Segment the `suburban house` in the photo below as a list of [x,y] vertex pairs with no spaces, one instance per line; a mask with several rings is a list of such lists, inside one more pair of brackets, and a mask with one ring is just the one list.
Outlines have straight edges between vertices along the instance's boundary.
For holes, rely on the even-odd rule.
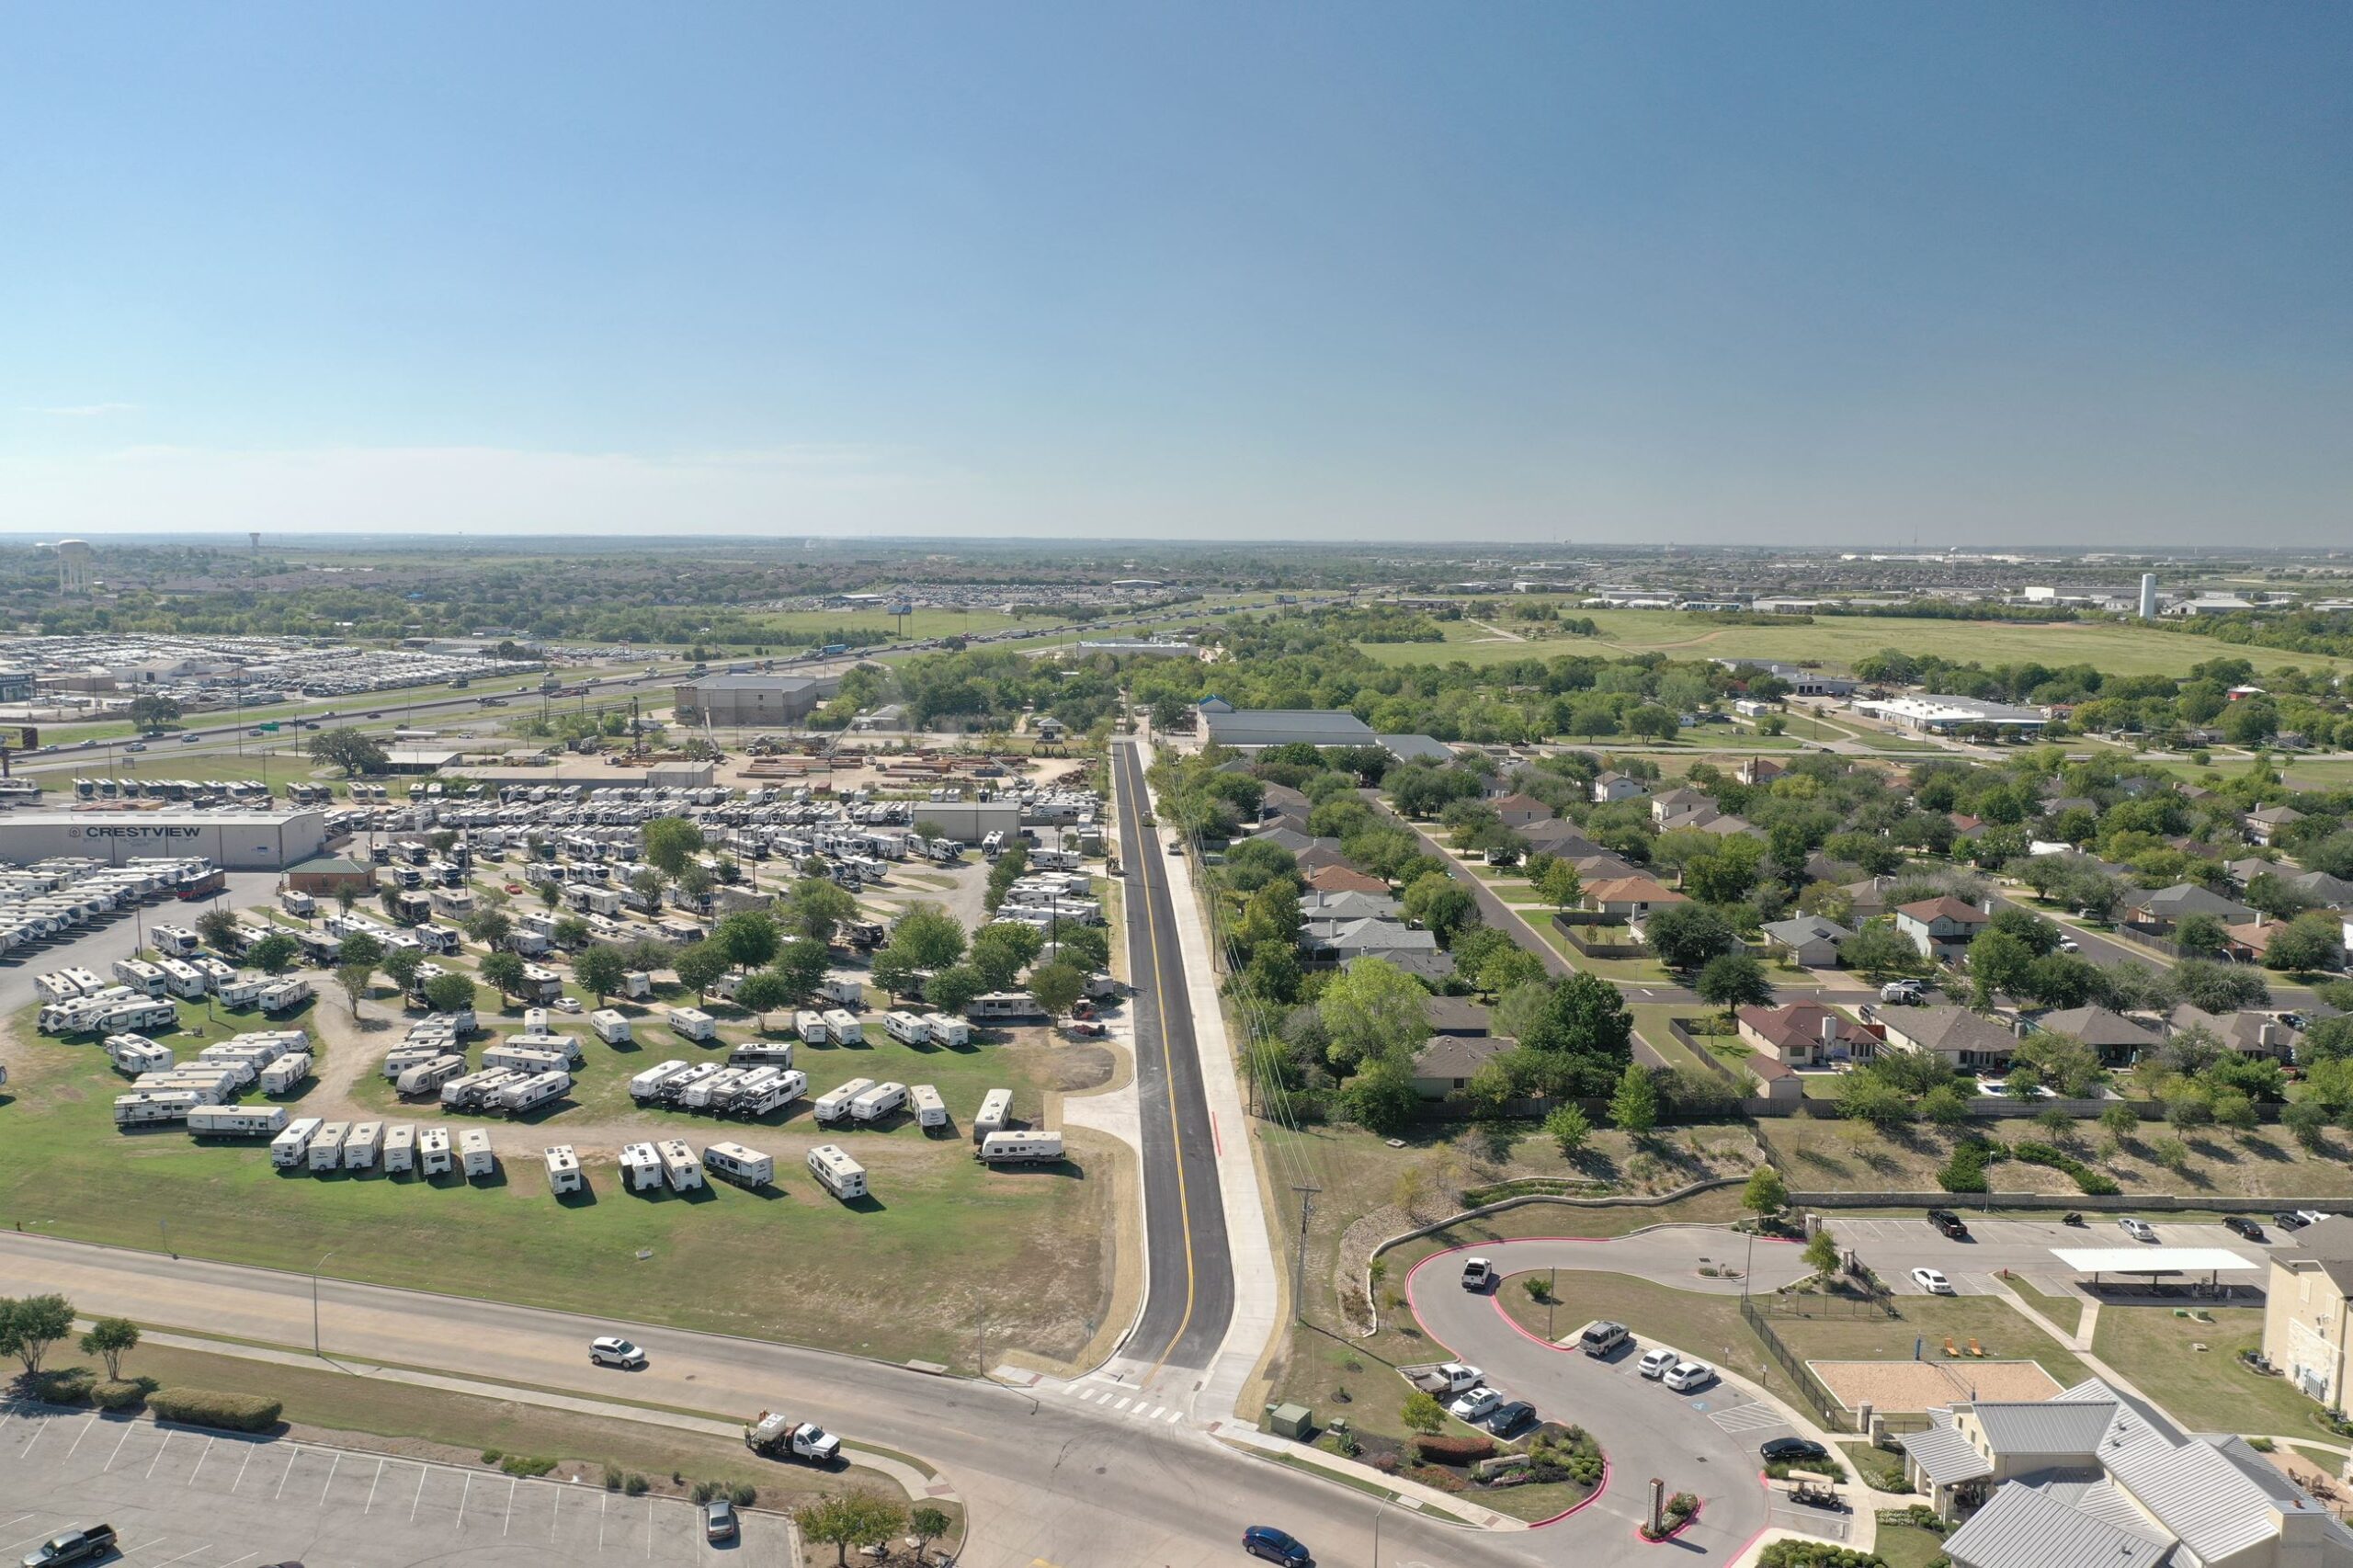
[[1424,1001],[1425,1020],[1433,1034],[1469,1037],[1482,1037],[1490,1034],[1490,1013],[1486,1006],[1464,997],[1433,995]]
[[2292,824],[2304,820],[2304,814],[2289,806],[2272,804],[2249,812],[2245,820],[2248,837],[2256,845],[2268,846],[2276,843],[2279,835]]
[[2328,1409],[2341,1407],[2347,1388],[2348,1296],[2353,1296],[2353,1219],[2335,1215],[2295,1233],[2293,1244],[2269,1254],[2262,1345],[2265,1356],[2296,1387]]
[[1470,1080],[1485,1063],[1516,1048],[1514,1040],[1492,1036],[1438,1035],[1427,1041],[1418,1052],[1413,1070],[1413,1083],[1417,1093],[1426,1099],[1439,1099],[1467,1087]]
[[1385,890],[1375,892],[1313,892],[1301,895],[1298,905],[1304,923],[1333,922],[1369,918],[1394,920],[1399,916],[1399,902]]
[[1683,787],[1671,790],[1652,797],[1650,803],[1654,824],[1663,830],[1680,825],[1697,825],[1683,820],[1700,812],[1711,818],[1718,811],[1713,798],[1698,790]]
[[2200,1027],[2216,1035],[2227,1046],[2243,1054],[2268,1058],[2286,1063],[2293,1061],[2302,1035],[2284,1021],[2268,1014],[2245,1010],[2217,1016],[2186,1002],[2176,1006],[2166,1019],[2168,1034]]
[[1527,794],[1515,792],[1496,799],[1493,805],[1505,827],[1517,830],[1554,818],[1554,813],[1549,806]]
[[1572,860],[1605,853],[1601,846],[1586,837],[1576,824],[1562,819],[1551,819],[1531,824],[1515,831],[1530,853],[1540,852],[1551,854],[1559,858]]
[[1836,1011],[1811,1002],[1776,1007],[1746,1006],[1736,1014],[1738,1037],[1767,1057],[1790,1067],[1821,1067],[1839,1059],[1866,1060],[1876,1053],[1880,1043],[1877,1037]]
[[1877,1021],[1884,1028],[1887,1047],[1938,1056],[1956,1068],[1970,1072],[2006,1070],[2018,1042],[2009,1029],[1966,1008],[1955,1006],[1940,1006],[1915,1008],[1888,1008],[1881,1011]]
[[2353,1562],[2353,1533],[2263,1455],[2235,1435],[2188,1433],[2146,1403],[2094,1377],[2044,1402],[1966,1401],[1929,1412],[1929,1428],[1900,1437],[1907,1474],[1938,1513],[1970,1515],[1941,1544],[1954,1568],[2336,1568]]
[[1361,892],[1380,894],[1389,892],[1387,883],[1379,878],[1347,866],[1318,866],[1303,873],[1302,880],[1308,892],[1316,893]]
[[1264,789],[1260,809],[1261,819],[1279,819],[1282,824],[1304,831],[1313,804],[1302,791],[1276,783],[1268,783]]
[[1234,710],[1215,699],[1205,699],[1198,708],[1199,727],[1208,743],[1247,752],[1292,744],[1304,744],[1319,746],[1368,746],[1377,744],[1376,733],[1355,715],[1344,711],[1308,710]]
[[2188,915],[2211,915],[2227,926],[2251,922],[2256,913],[2251,907],[2214,892],[2199,883],[2183,882],[2153,892],[2128,891],[2122,901],[2122,913],[2127,924],[2148,934],[2169,934]]
[[1302,929],[1301,943],[1304,954],[1312,962],[1340,963],[1364,957],[1392,958],[1400,953],[1437,952],[1436,936],[1426,930],[1412,928],[1397,921],[1370,917],[1330,922],[1310,922]]
[[1839,963],[1839,947],[1856,934],[1834,922],[1817,915],[1802,915],[1766,924],[1761,929],[1776,953],[1805,968],[1834,967]]
[[1656,908],[1689,901],[1683,895],[1643,875],[1606,880],[1587,884],[1584,890],[1583,907],[1634,925]]
[[1345,971],[1366,957],[1377,957],[1399,971],[1436,986],[1443,984],[1454,974],[1456,967],[1452,955],[1443,949],[1433,947],[1427,949],[1386,951],[1374,954],[1366,954],[1343,961],[1341,966]]
[[1648,786],[1642,781],[1613,771],[1605,771],[1597,776],[1591,786],[1593,801],[1597,803],[1608,803],[1638,798],[1648,793]]
[[1738,781],[1745,785],[1754,786],[1769,782],[1787,772],[1786,766],[1773,759],[1759,757],[1749,757],[1739,764],[1734,772]]
[[1897,907],[1894,918],[1897,929],[1929,960],[1945,964],[1961,960],[1971,942],[1990,918],[1985,911],[1952,896],[1946,895]]
[[2160,1043],[2158,1033],[2111,1009],[2097,1006],[2044,1013],[2032,1020],[2039,1029],[2073,1037],[2095,1051],[2103,1067],[2130,1066],[2142,1053]]

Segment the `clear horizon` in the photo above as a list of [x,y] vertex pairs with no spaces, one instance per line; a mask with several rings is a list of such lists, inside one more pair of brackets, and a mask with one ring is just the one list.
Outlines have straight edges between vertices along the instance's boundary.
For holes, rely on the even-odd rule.
[[151,534],[998,538],[1547,547],[1731,544],[1899,551],[2326,547],[2353,536],[2352,98],[2340,79],[2353,13],[2159,5],[1496,7],[1472,14],[1404,6],[826,9],[722,4],[665,16],[607,5],[324,12],[282,5],[15,11],[0,71],[14,244],[0,251],[10,340],[0,362],[0,517],[28,538]]

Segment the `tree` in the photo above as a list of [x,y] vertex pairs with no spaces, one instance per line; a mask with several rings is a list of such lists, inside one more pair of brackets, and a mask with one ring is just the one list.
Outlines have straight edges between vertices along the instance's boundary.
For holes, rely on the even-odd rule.
[[246,954],[246,960],[268,975],[276,976],[294,966],[301,955],[299,947],[292,937],[283,932],[273,932],[259,939]]
[[903,1506],[864,1488],[854,1488],[839,1496],[824,1496],[794,1511],[793,1519],[808,1539],[837,1547],[837,1563],[846,1566],[848,1548],[883,1545],[904,1527],[907,1515]]
[[760,1018],[764,1029],[767,1014],[791,1006],[798,999],[791,995],[789,982],[772,971],[760,971],[747,975],[737,986],[734,996],[735,1004],[751,1011]]
[[[472,1009],[476,991],[473,981],[463,972],[447,971],[426,982],[424,989],[427,1006],[437,1012],[452,1013]],[[515,966],[515,977],[519,983],[521,965],[518,959]]]
[[380,741],[364,732],[347,727],[309,734],[304,744],[305,753],[313,763],[341,767],[346,777],[385,773],[390,767],[389,754]]
[[483,981],[492,985],[504,996],[518,994],[526,981],[524,961],[518,955],[503,950],[490,954],[482,961],[479,971]]
[[[658,869],[645,865],[630,874],[626,885],[643,901],[649,914],[659,910],[666,880]],[[543,890],[553,886],[552,881],[540,884]]]
[[585,918],[578,915],[566,915],[557,919],[551,927],[550,937],[553,945],[568,951],[575,951],[586,946],[591,938],[591,929]]
[[1829,1276],[1841,1267],[1842,1258],[1834,1236],[1826,1228],[1819,1228],[1809,1240],[1802,1254],[1803,1259],[1817,1276]]
[[1476,1069],[1460,1096],[1476,1119],[1495,1121],[1504,1116],[1517,1090],[1511,1073],[1499,1059],[1492,1059]]
[[108,1381],[120,1381],[120,1358],[140,1343],[141,1334],[137,1324],[126,1317],[108,1317],[95,1320],[90,1330],[81,1336],[78,1346],[84,1354],[101,1357],[106,1369]]
[[366,932],[353,932],[341,938],[337,950],[337,963],[344,965],[365,964],[371,970],[381,960],[385,950],[381,941]]
[[2282,971],[2308,971],[2337,968],[2345,962],[2346,951],[2341,937],[2342,921],[2339,915],[2313,911],[2297,916],[2272,933],[2264,957],[2267,966]]
[[1787,1187],[1779,1172],[1771,1165],[1764,1165],[1754,1170],[1744,1189],[1743,1204],[1747,1210],[1761,1217],[1775,1213],[1787,1207],[1789,1199]]
[[1884,917],[1867,922],[1853,937],[1840,945],[1841,964],[1875,981],[1888,977],[1917,974],[1926,968],[1926,960],[1916,947]]
[[2101,1111],[2098,1120],[2104,1131],[2120,1142],[2135,1136],[2139,1124],[2139,1117],[2130,1107],[2120,1103],[2109,1106]]
[[826,977],[830,963],[830,951],[824,943],[802,937],[783,944],[770,967],[788,985],[790,995],[787,1006],[800,1006],[814,994]]
[[1335,1069],[1347,1074],[1361,1061],[1412,1048],[1429,1036],[1426,1005],[1429,994],[1417,982],[1382,959],[1365,959],[1344,969],[1328,982],[1318,1007],[1330,1037],[1329,1062]]
[[1417,1391],[1406,1397],[1401,1409],[1401,1421],[1410,1430],[1427,1435],[1434,1435],[1443,1430],[1447,1413],[1437,1398],[1427,1392]]
[[1044,934],[1047,946],[1058,956],[1068,959],[1088,971],[1108,969],[1109,960],[1109,942],[1107,929],[1063,918],[1056,918],[1050,923]]
[[914,968],[936,971],[954,964],[965,954],[966,935],[961,923],[937,903],[918,902],[908,906],[892,924],[890,948],[901,950]]
[[563,891],[561,886],[551,877],[535,883],[536,894],[545,909],[552,910],[562,902]]
[[358,1006],[369,991],[375,971],[372,963],[339,963],[335,970],[335,983],[346,993],[352,1014],[357,1018]]
[[926,1003],[942,1013],[959,1016],[978,996],[991,990],[1005,988],[991,986],[978,970],[970,964],[959,964],[936,973],[926,984],[924,994]]
[[1558,910],[1566,910],[1574,906],[1583,894],[1582,878],[1575,866],[1567,861],[1555,859],[1544,871],[1536,884],[1538,892],[1544,902]]
[[1478,921],[1475,894],[1443,872],[1432,871],[1422,874],[1407,888],[1400,901],[1402,913],[1431,932],[1442,947],[1449,947],[1456,933]]
[[1611,1099],[1610,1111],[1612,1125],[1620,1131],[1640,1138],[1656,1127],[1659,1108],[1657,1092],[1648,1072],[1638,1063],[1629,1062],[1621,1075],[1617,1092]]
[[714,941],[705,940],[691,944],[678,952],[673,960],[672,967],[681,984],[695,992],[699,1005],[710,987],[733,967],[725,951]]
[[1350,1119],[1379,1135],[1392,1136],[1410,1128],[1422,1100],[1415,1085],[1410,1057],[1402,1050],[1366,1060],[1339,1093],[1342,1107]]
[[985,926],[972,937],[966,953],[969,963],[980,975],[987,990],[1006,990],[1013,986],[1025,968],[1036,959],[1044,947],[1044,935],[1037,927],[1022,922],[1001,921]]
[[870,965],[871,982],[893,997],[915,994],[927,981],[928,973],[915,963],[904,949],[895,943],[885,947],[874,954]]
[[664,816],[650,819],[641,825],[641,843],[645,861],[666,876],[675,878],[704,850],[704,838],[700,826],[684,817]]
[[19,1361],[28,1379],[37,1377],[50,1350],[73,1334],[74,1308],[64,1296],[52,1294],[20,1298],[0,1298],[0,1355],[13,1357]]
[[1592,1131],[1591,1122],[1583,1110],[1575,1105],[1562,1105],[1549,1113],[1543,1124],[1544,1134],[1552,1138],[1564,1158],[1574,1159],[1588,1142]]
[[574,959],[572,967],[575,982],[590,993],[599,1006],[624,985],[627,968],[626,960],[616,947],[600,944],[583,949]]
[[1920,1112],[1935,1125],[1949,1129],[1961,1126],[1970,1119],[1969,1098],[1956,1085],[1943,1084],[1930,1090],[1920,1101]]
[[1745,951],[1722,953],[1708,961],[1694,983],[1694,989],[1700,999],[1723,1009],[1729,1021],[1741,1006],[1771,1005],[1774,990],[1764,970],[1755,958]]
[[2218,916],[2206,913],[2192,913],[2182,917],[2175,926],[2174,938],[2182,957],[2212,960],[2221,958],[2227,949],[2228,938],[2226,926]]
[[783,902],[784,925],[790,932],[822,945],[830,944],[841,926],[858,917],[856,900],[842,888],[821,877],[807,877],[796,881]]
[[422,950],[414,947],[399,947],[386,949],[378,968],[404,993],[412,987],[424,961]]
[[2035,954],[2018,937],[2006,931],[1987,930],[1970,943],[1968,965],[1972,984],[1972,1006],[1980,1011],[1991,1010],[1998,994],[2023,994],[2028,973]]
[[151,730],[180,718],[183,710],[180,703],[170,697],[153,693],[141,693],[130,701],[127,716],[134,728],[142,731]]
[[1541,983],[1548,973],[1541,959],[1515,945],[1508,945],[1485,960],[1478,968],[1474,983],[1478,990],[1490,996],[1496,996],[1521,984]]
[[197,920],[195,928],[205,944],[218,952],[225,954],[233,950],[241,926],[233,911],[216,908],[209,911]]
[[2215,1015],[2264,1006],[2269,999],[2268,988],[2258,971],[2244,966],[2186,959],[2168,971],[2174,993],[2182,1000]]
[[930,1543],[947,1534],[953,1525],[949,1517],[941,1508],[927,1504],[915,1506],[910,1511],[907,1528],[917,1543],[916,1554],[918,1564],[926,1561]]
[[1086,976],[1076,965],[1064,961],[1057,961],[1039,967],[1029,977],[1029,994],[1051,1018],[1059,1018],[1064,1016],[1084,993]]
[[1665,905],[1652,911],[1643,926],[1643,940],[1654,956],[1672,970],[1696,970],[1719,954],[1730,951],[1737,944],[1737,936],[1728,920],[1716,910],[1703,903],[1685,903]]
[[494,949],[504,943],[514,929],[513,922],[504,910],[494,907],[484,907],[475,912],[465,923],[465,933],[474,940]]

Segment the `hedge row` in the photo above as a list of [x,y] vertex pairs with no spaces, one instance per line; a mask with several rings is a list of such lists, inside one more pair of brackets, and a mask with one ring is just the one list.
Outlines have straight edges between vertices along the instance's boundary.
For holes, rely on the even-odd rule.
[[2051,1144],[2031,1141],[2022,1141],[2011,1145],[2010,1155],[2024,1163],[2058,1169],[2070,1176],[2085,1195],[2111,1196],[2120,1193],[2120,1187],[2114,1179],[2094,1169],[2079,1159]]
[[1758,1559],[1759,1568],[1888,1568],[1884,1559],[1876,1554],[1817,1540],[1782,1540],[1768,1546]]
[[159,1390],[148,1396],[149,1410],[159,1419],[239,1431],[258,1432],[274,1427],[279,1421],[282,1402],[259,1396],[192,1388]]

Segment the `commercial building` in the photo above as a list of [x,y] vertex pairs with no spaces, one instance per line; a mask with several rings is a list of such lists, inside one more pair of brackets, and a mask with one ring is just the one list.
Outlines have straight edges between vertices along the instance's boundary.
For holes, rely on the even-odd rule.
[[2295,1387],[2327,1408],[2341,1408],[2347,1388],[2348,1367],[2348,1296],[2353,1296],[2353,1219],[2338,1216],[2320,1221],[2296,1234],[2294,1244],[2269,1256],[2262,1346],[2266,1357]]
[[2039,732],[2050,722],[2042,710],[1950,695],[1927,695],[1858,700],[1852,705],[1856,711],[1923,733],[1944,733],[1985,724],[1998,730]]
[[1003,834],[1008,842],[1017,835],[1021,825],[1021,810],[1016,801],[915,801],[908,804],[914,824],[929,834],[943,836],[962,844],[977,844],[993,833]]
[[1217,698],[1203,699],[1199,710],[1200,731],[1210,744],[1247,751],[1300,743],[1318,746],[1368,746],[1379,744],[1374,732],[1354,714],[1336,710],[1235,710]]
[[318,898],[333,899],[339,892],[347,890],[358,897],[369,897],[374,891],[375,874],[371,866],[346,857],[321,855],[301,860],[287,868],[286,888]]
[[325,841],[325,818],[319,811],[94,811],[29,808],[0,816],[0,861],[25,864],[54,857],[83,857],[118,864],[142,858],[204,856],[230,869],[281,869],[320,855]]
[[717,728],[775,727],[800,723],[839,691],[840,677],[745,674],[706,676],[674,687],[674,706],[682,722],[691,714]]

